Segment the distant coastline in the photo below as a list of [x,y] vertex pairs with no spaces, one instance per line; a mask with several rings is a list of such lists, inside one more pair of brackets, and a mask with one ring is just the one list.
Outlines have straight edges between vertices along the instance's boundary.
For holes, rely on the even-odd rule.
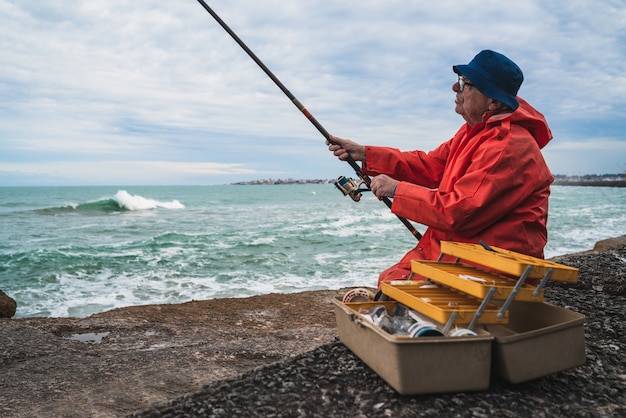
[[571,176],[555,175],[554,185],[573,186],[607,187],[626,187],[626,174],[607,174],[605,175],[595,175]]
[[626,187],[626,180],[606,181],[585,181],[563,180],[555,180],[553,185],[570,186],[579,186],[602,187]]
[[244,181],[232,183],[229,185],[274,185],[297,184],[333,184],[336,180],[320,179],[293,179],[260,179],[248,181]]
[[[607,174],[605,175],[589,175],[577,176],[555,175],[554,185],[573,186],[611,187],[626,187],[626,174]],[[334,184],[335,179],[273,179],[260,179],[231,183],[228,185],[275,185],[298,184]]]

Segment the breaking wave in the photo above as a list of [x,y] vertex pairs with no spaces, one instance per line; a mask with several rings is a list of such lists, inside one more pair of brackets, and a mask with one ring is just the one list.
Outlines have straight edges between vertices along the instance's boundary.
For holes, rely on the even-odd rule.
[[184,204],[177,200],[167,201],[161,201],[144,197],[139,195],[133,195],[124,190],[120,190],[112,197],[99,199],[94,201],[76,204],[68,204],[63,206],[41,209],[37,210],[38,213],[46,215],[56,215],[68,213],[87,214],[94,214],[130,211],[148,210],[160,208],[169,209],[185,209]]

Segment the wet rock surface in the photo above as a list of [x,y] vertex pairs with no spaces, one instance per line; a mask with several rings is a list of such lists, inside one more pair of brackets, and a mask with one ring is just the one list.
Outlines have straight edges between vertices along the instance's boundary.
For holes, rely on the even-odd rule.
[[133,416],[138,417],[265,416],[365,416],[552,417],[626,417],[626,351],[625,322],[626,244],[617,241],[589,252],[559,257],[553,260],[580,269],[578,284],[551,283],[544,294],[547,301],[585,315],[586,362],[583,366],[517,385],[493,377],[488,391],[416,396],[400,396],[338,341],[331,297],[344,294],[346,290],[264,295],[250,298],[201,301],[178,305],[157,305],[118,309],[82,319],[66,318],[0,319],[0,416],[15,417],[98,417]]
[[11,318],[15,315],[16,311],[16,301],[7,295],[0,289],[0,318]]
[[319,291],[291,294],[272,294],[254,297],[197,301],[182,304],[141,306],[118,309],[83,318],[44,318],[0,319],[0,417],[117,417],[200,390],[204,384],[234,377],[258,366],[272,363],[304,353],[334,340],[337,333],[330,300],[338,291]]

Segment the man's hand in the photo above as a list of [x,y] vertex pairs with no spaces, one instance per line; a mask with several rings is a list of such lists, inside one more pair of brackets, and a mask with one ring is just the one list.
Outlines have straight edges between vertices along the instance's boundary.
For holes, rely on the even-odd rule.
[[371,184],[371,188],[372,192],[377,198],[381,200],[386,197],[389,198],[394,196],[395,191],[398,181],[386,175],[382,174],[372,178]]
[[358,161],[365,161],[365,147],[355,142],[350,140],[337,137],[330,135],[333,144],[327,141],[328,149],[337,157],[341,160],[344,161],[348,159],[348,157],[352,157],[353,160]]

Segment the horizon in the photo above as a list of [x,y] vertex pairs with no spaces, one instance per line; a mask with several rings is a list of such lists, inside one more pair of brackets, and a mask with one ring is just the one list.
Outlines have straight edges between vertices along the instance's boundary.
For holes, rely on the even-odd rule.
[[[269,181],[278,182],[281,184],[332,184],[337,180],[333,178],[254,178],[256,179],[240,180],[235,182],[225,183],[203,184],[68,184],[38,185],[34,184],[28,185],[4,185],[0,184],[0,187],[5,187],[9,188],[16,187],[30,187],[34,188],[53,187],[187,187],[196,186],[200,187],[213,186],[248,185],[267,185]],[[569,176],[567,175],[553,174],[555,181],[565,179],[596,178],[600,177],[605,178],[609,177],[620,178],[626,178],[626,172],[624,173],[586,174]]]

